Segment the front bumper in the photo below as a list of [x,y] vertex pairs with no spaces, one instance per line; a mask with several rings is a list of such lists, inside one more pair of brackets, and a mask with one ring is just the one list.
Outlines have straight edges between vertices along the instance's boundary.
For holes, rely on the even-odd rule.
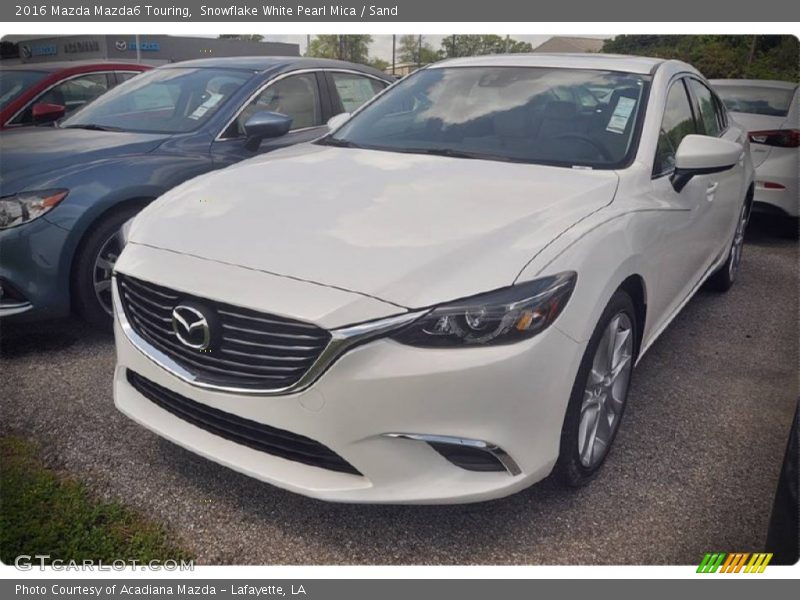
[[42,217],[24,225],[0,231],[0,282],[4,292],[0,298],[0,317],[4,320],[27,321],[65,316],[69,311],[69,296],[68,273],[62,272],[64,252],[69,232]]
[[[228,393],[199,388],[170,374],[131,343],[116,318],[115,327],[118,362],[114,379],[114,403],[122,412],[145,427],[183,447],[230,468],[285,489],[329,501],[374,503],[447,503],[481,501],[514,493],[549,475],[558,455],[561,427],[582,347],[554,327],[525,342],[507,346],[464,349],[418,349],[383,338],[356,348],[341,356],[311,387],[294,394],[279,396]],[[323,444],[355,468],[359,474],[344,473],[296,462],[234,442],[195,425],[158,406],[135,389],[128,380],[129,370],[176,394],[228,414],[297,434]],[[454,465],[418,435],[485,441],[502,451],[516,468],[480,473]],[[263,297],[269,298],[271,290],[264,290]]]

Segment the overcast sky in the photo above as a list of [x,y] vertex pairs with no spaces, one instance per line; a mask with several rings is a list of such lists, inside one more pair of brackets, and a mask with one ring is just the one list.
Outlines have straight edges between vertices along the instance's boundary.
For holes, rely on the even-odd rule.
[[[371,58],[378,57],[390,62],[392,55],[392,35],[373,35],[373,41],[369,52]],[[300,45],[300,54],[305,53],[307,42],[307,36],[303,35],[279,35],[265,34],[265,40],[270,41],[296,43]],[[530,42],[535,47],[552,37],[548,35],[512,35],[511,37],[518,40]],[[440,48],[442,39],[447,35],[423,35],[423,42],[430,44],[436,51]],[[583,37],[589,37],[606,38],[611,36],[601,36],[580,36]]]

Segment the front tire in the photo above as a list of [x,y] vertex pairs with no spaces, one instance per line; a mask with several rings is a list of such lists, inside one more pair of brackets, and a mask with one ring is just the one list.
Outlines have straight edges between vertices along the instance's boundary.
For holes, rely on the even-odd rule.
[[129,206],[112,212],[91,226],[91,230],[83,240],[77,254],[73,269],[72,285],[74,306],[79,315],[86,321],[99,328],[107,328],[112,324],[111,276],[114,265],[123,248],[122,233],[122,226],[141,210],[142,206]]
[[595,477],[605,460],[616,436],[626,406],[632,371],[636,356],[639,325],[637,321],[634,304],[629,294],[619,289],[612,297],[600,318],[585,350],[573,387],[562,429],[560,451],[554,474],[565,486],[576,487],[586,484]]

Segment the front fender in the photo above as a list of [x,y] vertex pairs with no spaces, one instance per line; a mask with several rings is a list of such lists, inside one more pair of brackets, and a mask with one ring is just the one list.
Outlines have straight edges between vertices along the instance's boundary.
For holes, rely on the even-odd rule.
[[[549,274],[565,271],[576,271],[578,275],[576,286],[567,306],[554,325],[576,342],[587,343],[608,301],[625,280],[635,274],[644,280],[644,298],[647,303],[649,283],[657,267],[648,256],[646,249],[655,226],[654,212],[618,212],[611,209],[600,211],[558,240],[532,261],[520,275],[517,281],[525,281]],[[649,319],[644,325],[643,333],[646,340],[650,325]]]
[[109,160],[93,164],[64,176],[52,178],[46,183],[46,187],[69,189],[70,193],[62,203],[42,218],[68,232],[60,253],[58,275],[60,286],[69,286],[70,271],[74,256],[81,240],[94,222],[109,210],[133,200],[153,200],[178,184],[213,169],[210,157],[181,157],[157,155],[145,155]]

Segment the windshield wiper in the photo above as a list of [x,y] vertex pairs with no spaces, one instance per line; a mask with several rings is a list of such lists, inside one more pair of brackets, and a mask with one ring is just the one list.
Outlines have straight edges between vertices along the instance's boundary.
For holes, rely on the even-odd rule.
[[336,147],[355,148],[360,148],[361,146],[350,141],[342,139],[338,139],[331,137],[325,137],[321,138],[315,143],[322,145],[327,145]]
[[481,158],[486,158],[485,156],[478,154],[457,150],[450,148],[410,148],[408,149],[403,149],[404,152],[431,155],[442,156],[456,158],[476,159]]
[[64,126],[61,128],[67,129],[72,128],[76,128],[97,131],[102,131],[119,132],[124,131],[122,128],[110,126],[106,126],[97,124],[87,123],[89,124],[79,124]]

